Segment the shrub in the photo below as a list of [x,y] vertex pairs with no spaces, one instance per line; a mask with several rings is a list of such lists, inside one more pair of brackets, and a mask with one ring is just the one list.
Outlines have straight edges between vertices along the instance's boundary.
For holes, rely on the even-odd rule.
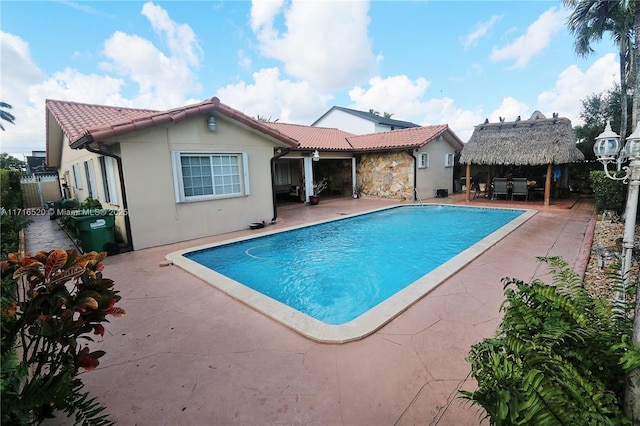
[[[606,210],[614,210],[620,215],[624,209],[626,198],[626,185],[621,181],[615,181],[607,178],[604,171],[598,171],[590,171],[590,178],[593,192],[594,192],[596,210],[599,212]],[[623,172],[613,172],[614,175],[622,175]]]
[[0,169],[0,198],[2,205],[5,209],[19,209],[23,207],[22,193],[20,184],[21,172],[17,170]]
[[97,425],[113,424],[102,412],[104,408],[82,391],[83,384],[77,376],[80,369],[91,370],[97,367],[104,351],[91,351],[85,343],[93,341],[91,334],[103,336],[105,330],[102,323],[107,322],[107,315],[122,316],[126,313],[114,304],[121,298],[113,288],[113,281],[102,276],[102,261],[107,254],[93,252],[79,255],[75,250],[58,250],[39,252],[33,256],[20,257],[11,253],[1,265],[1,313],[1,408],[2,424],[22,425],[39,423],[57,410],[74,416],[77,423]]
[[[102,205],[100,201],[91,197],[87,197],[82,203],[78,203],[75,199],[67,199],[62,201],[61,206],[66,210],[85,210],[102,209]],[[60,219],[60,224],[69,231],[74,234],[78,233],[77,232],[75,225],[72,219],[73,215],[63,215]]]
[[0,169],[0,202],[2,203],[0,214],[0,244],[2,257],[5,258],[7,254],[18,250],[19,242],[19,231],[27,226],[31,221],[20,215],[17,215],[11,212],[22,208],[22,194],[20,184],[21,172],[16,170]]
[[503,279],[506,298],[501,308],[505,313],[497,336],[472,346],[468,359],[472,367],[472,375],[479,383],[476,391],[461,391],[463,397],[483,407],[492,425],[534,424],[539,425],[623,425],[632,423],[623,413],[623,398],[626,373],[640,364],[640,352],[630,344],[632,325],[632,303],[621,302],[614,310],[605,302],[593,299],[583,286],[578,276],[567,268],[567,263],[558,258],[544,258],[550,265],[554,283],[550,286],[538,280],[527,283],[511,278]]

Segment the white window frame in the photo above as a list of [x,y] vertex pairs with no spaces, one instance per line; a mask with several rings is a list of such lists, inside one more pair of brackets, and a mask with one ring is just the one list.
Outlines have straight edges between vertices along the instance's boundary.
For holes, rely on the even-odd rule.
[[91,198],[99,200],[98,192],[97,189],[96,184],[95,171],[93,163],[93,159],[88,159],[90,160],[84,161],[85,172],[88,190],[89,190],[89,195]]
[[99,162],[101,170],[102,186],[105,202],[119,207],[119,201],[116,181],[115,176],[116,162],[112,157],[104,156],[99,157]]
[[448,153],[446,154],[445,155],[445,167],[453,167],[454,165],[454,154],[452,153]]
[[419,155],[418,160],[418,168],[423,169],[429,168],[429,153],[423,152],[422,151]]
[[74,181],[74,187],[77,189],[82,189],[82,179],[81,174],[80,167],[78,163],[74,163],[72,166],[72,169]]
[[[221,199],[246,196],[250,195],[248,156],[246,152],[231,152],[227,151],[223,152],[197,151],[171,151],[175,199],[176,203]],[[211,157],[220,156],[237,156],[238,160],[240,184],[240,191],[236,193],[218,195],[214,194],[191,196],[185,196],[184,183],[182,172],[181,160],[182,156],[207,156]]]

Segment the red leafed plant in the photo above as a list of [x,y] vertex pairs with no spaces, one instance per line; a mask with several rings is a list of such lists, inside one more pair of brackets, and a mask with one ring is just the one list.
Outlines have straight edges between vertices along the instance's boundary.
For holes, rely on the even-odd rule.
[[104,351],[92,351],[85,343],[93,341],[92,335],[104,336],[104,323],[108,322],[107,315],[118,317],[125,315],[125,310],[114,305],[120,300],[113,281],[102,276],[102,262],[107,254],[94,252],[79,254],[74,250],[57,249],[49,252],[39,252],[32,256],[11,254],[1,264],[2,286],[1,335],[2,373],[2,424],[37,424],[57,410],[76,415],[76,421],[93,424],[111,424],[106,415],[99,414],[104,408],[81,392],[82,384],[77,376],[80,369],[91,370],[97,367]]

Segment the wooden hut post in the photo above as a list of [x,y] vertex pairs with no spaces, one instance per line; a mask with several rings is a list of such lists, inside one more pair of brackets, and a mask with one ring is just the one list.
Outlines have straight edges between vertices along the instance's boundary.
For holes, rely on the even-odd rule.
[[551,179],[552,175],[552,164],[548,164],[547,166],[547,170],[545,182],[544,204],[544,206],[549,206],[550,204]]
[[466,166],[466,201],[470,201],[470,181],[471,165],[469,162]]

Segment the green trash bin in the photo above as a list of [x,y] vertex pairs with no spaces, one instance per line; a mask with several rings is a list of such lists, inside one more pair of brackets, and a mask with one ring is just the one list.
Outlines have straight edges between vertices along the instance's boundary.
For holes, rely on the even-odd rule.
[[97,209],[95,210],[79,210],[81,214],[71,217],[79,234],[82,249],[85,253],[93,251],[101,252],[106,251],[115,244],[114,231],[115,217],[112,210]]

